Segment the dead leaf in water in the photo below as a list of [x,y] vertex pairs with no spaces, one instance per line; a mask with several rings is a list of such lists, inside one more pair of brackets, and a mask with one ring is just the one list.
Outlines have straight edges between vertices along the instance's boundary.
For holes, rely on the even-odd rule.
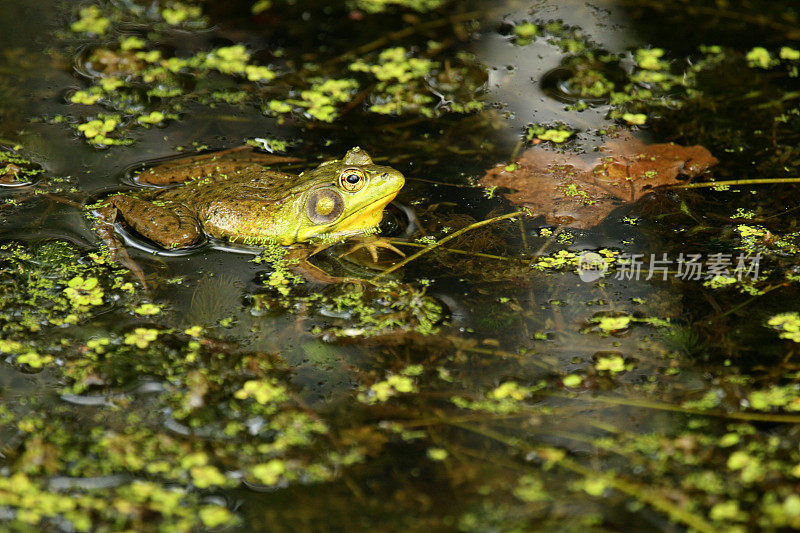
[[545,216],[548,223],[561,224],[584,229],[595,226],[605,219],[611,211],[622,205],[635,202],[658,187],[682,183],[678,176],[694,178],[719,162],[707,149],[699,145],[686,147],[671,143],[647,145],[630,136],[620,136],[600,149],[600,155],[592,154],[589,159],[582,155],[562,153],[535,146],[525,151],[513,166],[500,165],[488,171],[481,181],[484,186],[496,186],[511,190],[503,195],[514,204],[527,207],[535,214]]

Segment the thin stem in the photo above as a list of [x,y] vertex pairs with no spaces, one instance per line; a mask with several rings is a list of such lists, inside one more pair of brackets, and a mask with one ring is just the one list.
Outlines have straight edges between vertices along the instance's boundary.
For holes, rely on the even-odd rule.
[[766,179],[752,179],[730,180],[711,182],[702,182],[673,185],[667,186],[669,188],[690,189],[695,188],[710,188],[722,186],[758,185],[767,184],[794,183],[800,183],[800,178],[768,178]]
[[780,283],[780,284],[770,286],[765,289],[759,294],[753,296],[744,302],[730,309],[719,315],[719,318],[729,315],[748,305],[754,301],[758,298],[780,287],[783,287],[789,284]]
[[[489,10],[476,10],[449,16],[413,25],[394,32],[391,32],[380,38],[358,47],[334,59],[333,62],[337,63],[351,58],[358,57],[365,53],[375,50],[391,42],[399,40],[419,32],[443,26],[464,22],[481,17],[488,17],[496,12],[500,12],[500,9],[491,9]],[[509,9],[504,6],[504,10]]]
[[498,216],[471,224],[445,237],[436,243],[432,244],[399,262],[373,277],[371,281],[374,282],[401,268],[410,262],[454,239],[467,232],[489,224],[503,220],[520,216],[526,213],[526,210],[520,210],[507,214]]
[[[456,254],[492,259],[510,262],[517,262],[526,264],[530,263],[530,259],[510,257],[496,255],[479,252],[475,252],[463,250],[444,247],[440,247],[440,251],[443,251]],[[420,248],[425,248],[427,245],[398,240],[389,240],[390,244],[408,246]]]
[[406,180],[410,180],[434,184],[444,186],[462,188],[479,188],[480,186],[469,184],[464,184],[452,183],[437,181],[427,179],[412,177],[407,177]]
[[526,254],[529,253],[529,245],[525,228],[524,219],[520,218],[518,221],[521,239],[523,244],[523,249]]
[[[645,400],[604,396],[596,396],[582,395],[578,398],[582,401],[591,401],[596,402],[674,412],[690,415],[708,416],[729,419],[762,422],[785,423],[796,424],[800,423],[800,415],[791,415],[772,413],[738,412],[728,412],[717,410],[708,410],[689,408],[673,404],[651,400]],[[573,396],[559,393],[539,391],[537,395],[552,397],[577,399]]]
[[718,530],[703,517],[679,506],[670,501],[657,491],[646,486],[622,479],[609,472],[597,471],[584,466],[566,456],[565,452],[558,448],[537,448],[487,428],[477,427],[457,423],[452,425],[500,442],[510,447],[544,456],[545,461],[550,461],[587,479],[594,479],[601,478],[611,487],[637,500],[648,504],[658,510],[664,512],[674,520],[681,522],[698,531],[713,533]]
[[455,348],[462,351],[473,353],[488,355],[505,358],[516,359],[526,359],[526,362],[543,369],[551,371],[554,370],[551,365],[534,358],[526,358],[526,354],[518,354],[502,350],[494,349],[482,348],[474,346],[469,346],[457,343],[455,337],[449,337]]

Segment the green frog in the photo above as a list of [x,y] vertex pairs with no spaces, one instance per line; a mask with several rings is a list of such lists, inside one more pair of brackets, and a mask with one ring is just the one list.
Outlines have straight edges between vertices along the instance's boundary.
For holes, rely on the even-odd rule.
[[[309,243],[317,244],[291,256],[304,259],[335,242],[361,235],[363,240],[347,253],[364,246],[377,261],[376,247],[388,248],[402,255],[393,245],[372,236],[382,218],[384,209],[396,196],[405,183],[403,174],[392,167],[376,165],[364,150],[353,148],[342,159],[325,162],[315,168],[296,175],[268,169],[267,164],[293,160],[255,152],[248,146],[173,161],[150,169],[138,175],[138,183],[152,188],[111,195],[96,209],[98,233],[109,246],[113,257],[119,258],[130,267],[132,262],[116,239],[113,228],[115,222],[122,221],[143,236],[164,248],[186,248],[197,244],[209,236],[230,242],[251,245],[277,244],[287,246]],[[312,276],[326,282],[323,275]]]

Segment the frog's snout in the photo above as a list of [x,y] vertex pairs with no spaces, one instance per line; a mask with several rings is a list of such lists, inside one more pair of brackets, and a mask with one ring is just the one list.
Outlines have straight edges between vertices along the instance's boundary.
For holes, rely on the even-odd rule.
[[393,170],[386,171],[379,175],[378,177],[381,182],[383,186],[390,188],[394,190],[398,190],[404,186],[405,179],[402,173],[398,171],[391,169]]

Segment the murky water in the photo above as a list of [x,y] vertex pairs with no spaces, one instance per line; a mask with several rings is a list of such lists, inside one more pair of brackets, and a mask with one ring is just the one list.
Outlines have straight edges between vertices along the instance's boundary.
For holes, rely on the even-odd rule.
[[[798,342],[796,183],[799,164],[797,12],[791,3],[541,1],[508,3],[378,2],[142,2],[126,0],[76,5],[32,0],[0,3],[0,145],[31,163],[33,185],[0,188],[0,402],[0,521],[11,530],[362,530],[401,531],[769,530],[800,527]],[[255,139],[301,161],[280,168],[297,173],[361,145],[376,161],[402,170],[408,181],[382,223],[384,235],[411,254],[473,223],[516,211],[507,191],[480,186],[486,171],[530,154],[566,152],[573,169],[600,162],[623,130],[642,142],[705,146],[720,162],[694,181],[773,180],[693,189],[671,188],[634,202],[618,201],[597,224],[525,215],[475,228],[374,282],[282,283],[282,264],[256,250],[216,243],[187,251],[160,249],[121,224],[120,237],[148,283],[106,258],[85,206],[116,190],[131,189],[142,166],[194,152],[229,148]],[[688,279],[671,269],[648,276],[650,255],[674,259],[693,254],[730,254],[728,276]],[[387,252],[378,264],[338,257],[347,247],[341,244],[312,258],[328,274],[370,280],[397,260]],[[609,270],[587,281],[577,270],[577,255],[586,251],[603,254]],[[735,279],[736,256],[762,260],[758,279]],[[642,275],[633,277],[620,258],[644,257]],[[110,51],[114,64],[101,70],[98,50]],[[529,193],[526,205],[544,202],[541,194]]]

